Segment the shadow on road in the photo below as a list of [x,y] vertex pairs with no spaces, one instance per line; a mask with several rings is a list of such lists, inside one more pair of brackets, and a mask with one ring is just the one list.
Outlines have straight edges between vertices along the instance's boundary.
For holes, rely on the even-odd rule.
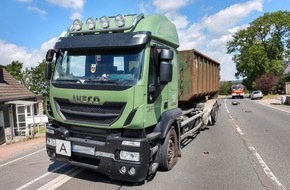
[[48,172],[50,172],[58,174],[62,174],[75,178],[86,181],[90,181],[96,183],[100,182],[101,183],[105,183],[112,184],[120,186],[127,186],[129,187],[134,186],[138,186],[142,185],[147,182],[151,181],[154,177],[154,175],[150,178],[147,180],[143,182],[134,183],[121,181],[112,179],[107,176],[89,169],[84,169],[83,171],[76,175],[73,175],[73,172],[68,173],[66,172],[72,169],[77,166],[64,164],[64,163],[57,161],[52,161],[48,168]]

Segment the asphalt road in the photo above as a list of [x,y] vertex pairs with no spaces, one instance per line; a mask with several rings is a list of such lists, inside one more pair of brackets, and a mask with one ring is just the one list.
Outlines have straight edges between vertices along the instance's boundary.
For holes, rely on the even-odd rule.
[[290,151],[289,147],[290,141],[290,113],[285,112],[262,105],[247,99],[237,100],[241,103],[237,105],[231,105],[232,99],[220,99],[221,108],[216,125],[207,127],[206,129],[183,143],[182,152],[182,156],[178,161],[177,165],[169,172],[158,172],[152,180],[141,183],[127,183],[118,181],[114,181],[103,175],[84,169],[50,161],[46,154],[44,147],[42,147],[38,150],[21,156],[9,163],[0,163],[0,189],[57,189],[61,190],[68,189],[74,190],[85,189],[119,190],[136,189],[144,190],[153,189],[155,190],[186,189],[240,190],[279,189],[290,189]]

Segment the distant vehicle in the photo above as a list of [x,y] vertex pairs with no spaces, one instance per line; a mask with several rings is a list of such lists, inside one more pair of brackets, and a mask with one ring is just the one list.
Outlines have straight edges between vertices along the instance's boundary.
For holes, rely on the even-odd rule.
[[263,93],[259,90],[256,90],[252,91],[252,92],[250,96],[251,100],[258,99],[262,99],[263,97]]
[[2,126],[0,126],[0,145],[6,142],[5,138],[4,127]]
[[244,90],[244,86],[241,84],[235,84],[237,85],[232,85],[231,90],[232,98],[234,99],[236,97],[244,98],[245,93]]

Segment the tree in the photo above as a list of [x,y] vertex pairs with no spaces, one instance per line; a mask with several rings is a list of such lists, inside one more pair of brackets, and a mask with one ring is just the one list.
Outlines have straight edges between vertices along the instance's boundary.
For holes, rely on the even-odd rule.
[[37,94],[42,94],[43,96],[47,96],[48,94],[49,86],[47,80],[46,80],[44,75],[45,69],[45,65],[46,63],[44,59],[42,62],[40,62],[38,66],[34,67],[33,67],[29,70],[27,70],[28,79],[29,79],[26,84],[27,87],[33,92]]
[[222,81],[220,84],[220,94],[223,95],[229,95],[231,92],[232,81]]
[[44,75],[45,69],[45,65],[46,63],[44,59],[43,61],[39,63],[39,65],[35,67],[27,68],[24,70],[22,69],[24,64],[18,61],[14,61],[10,64],[6,65],[5,68],[14,78],[22,83],[25,87],[31,91],[36,94],[42,94],[44,97],[48,95],[49,87],[47,80],[46,80]]
[[278,84],[279,80],[279,77],[276,76],[272,73],[269,73],[265,74],[255,79],[255,83],[257,87],[258,88],[265,94],[267,94],[273,91]]
[[[266,74],[267,73],[272,73],[276,76],[281,76],[284,69],[284,60],[289,58],[290,38],[290,12],[286,11],[278,11],[271,13],[267,13],[251,22],[248,28],[239,31],[233,35],[233,40],[227,42],[227,53],[233,53],[233,61],[235,62],[237,71],[235,74],[236,78],[242,77],[247,79],[248,84],[252,84],[256,78]],[[252,89],[252,86],[246,86],[250,89]]]
[[19,81],[21,82],[21,84],[25,85],[25,77],[26,79],[25,73],[22,71],[23,65],[24,64],[18,61],[12,61],[11,64],[9,64],[5,66],[5,70],[10,73],[13,77],[14,78]]

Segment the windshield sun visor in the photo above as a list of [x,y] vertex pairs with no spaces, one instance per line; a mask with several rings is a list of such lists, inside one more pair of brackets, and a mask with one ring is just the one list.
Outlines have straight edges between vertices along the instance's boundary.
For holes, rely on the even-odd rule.
[[148,42],[150,41],[151,37],[151,33],[149,32],[136,32],[134,33],[114,33],[110,34],[88,35],[73,36],[65,37],[61,37],[56,43],[54,47],[56,49],[73,49],[86,48],[90,49],[92,48],[96,49],[101,48],[103,49],[107,47],[108,48],[116,47],[121,48],[132,48],[132,47],[136,48],[136,46],[143,46]]

